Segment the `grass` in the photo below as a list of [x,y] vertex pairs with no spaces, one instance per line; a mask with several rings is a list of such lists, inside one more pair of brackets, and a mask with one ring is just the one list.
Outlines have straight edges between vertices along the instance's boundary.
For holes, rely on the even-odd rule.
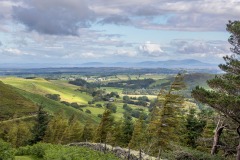
[[122,88],[110,87],[102,87],[99,89],[106,90],[107,93],[116,92],[121,96],[122,96],[122,93],[123,89]]
[[44,160],[42,158],[38,158],[33,156],[15,156],[15,160]]
[[0,120],[5,120],[14,117],[20,117],[24,115],[28,115],[29,114],[37,111],[37,106],[26,98],[17,92],[15,88],[5,84],[0,81],[0,111],[1,109],[0,116]]
[[[5,77],[0,78],[3,82],[18,88],[17,92],[21,95],[25,97],[26,99],[30,99],[34,104],[42,104],[49,113],[53,114],[63,109],[68,118],[73,114],[76,114],[79,118],[80,121],[84,123],[88,118],[95,122],[99,122],[101,120],[97,116],[104,112],[105,108],[100,108],[88,106],[83,108],[83,112],[79,110],[69,106],[63,105],[64,104],[49,99],[44,96],[47,94],[59,94],[61,98],[61,101],[73,102],[77,102],[79,104],[85,104],[93,98],[89,95],[75,90],[80,87],[67,83],[67,81],[59,80],[52,80],[48,81],[42,78],[28,79],[19,78],[15,77]],[[124,110],[122,109],[123,103],[119,102],[115,102],[117,106],[117,113],[113,114],[117,121],[123,117]],[[121,97],[124,96],[121,91],[124,89],[112,87],[103,87],[100,89],[105,89],[107,93],[113,92],[117,92]],[[130,105],[133,109],[140,108],[140,106]],[[90,110],[92,114],[85,113],[86,109]],[[129,95],[132,97],[138,97],[143,95]],[[151,99],[157,96],[151,96],[147,96]],[[108,103],[106,102],[96,102],[101,104]],[[147,112],[147,108],[142,107]]]
[[89,100],[90,101],[92,97],[86,94],[87,93],[82,93],[76,90],[78,87],[67,83],[63,81],[56,80],[48,81],[44,79],[40,78],[31,79],[27,79],[12,77],[8,77],[6,78],[1,78],[0,80],[1,80],[5,83],[32,93],[43,95],[50,94],[59,94],[61,98],[62,101],[72,102],[76,102],[80,104],[87,104]]
[[[121,120],[119,119],[123,118],[123,114],[125,111],[123,108],[123,104],[125,103],[118,103],[120,102],[116,103],[118,102],[115,103],[117,107],[117,112],[112,114],[115,118],[115,120]],[[96,115],[101,114],[105,111],[105,109],[104,105],[102,108],[93,107],[87,106],[89,107],[86,107],[82,110],[86,111],[87,109],[91,111],[91,114],[90,115],[98,116]],[[128,104],[133,110],[135,109],[139,109],[139,108],[144,110],[144,112],[148,113],[148,111],[149,113],[148,108],[141,106],[134,105]],[[106,102],[96,102],[103,105]]]
[[18,92],[25,97],[29,99],[33,102],[37,104],[39,104],[43,105],[44,109],[50,113],[51,114],[52,114],[56,113],[60,111],[64,111],[64,112],[67,117],[68,118],[74,114],[76,115],[81,123],[85,123],[88,119],[89,120],[95,123],[99,121],[99,119],[98,118],[87,114],[79,110],[69,106],[67,106],[59,102],[52,100],[40,95],[31,93],[20,89],[18,89]]

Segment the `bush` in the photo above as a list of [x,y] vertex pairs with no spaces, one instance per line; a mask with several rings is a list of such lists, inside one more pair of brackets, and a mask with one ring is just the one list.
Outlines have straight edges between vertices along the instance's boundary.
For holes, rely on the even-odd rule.
[[90,160],[101,159],[105,160],[104,159],[108,160],[109,159],[113,160],[117,160],[118,158],[111,154],[104,154],[100,152],[91,150],[87,148],[81,147],[72,147],[68,146],[56,145],[43,143],[39,143],[32,146],[20,147],[17,152],[17,155],[23,155],[34,156],[37,158],[42,158],[45,160],[83,160],[87,159]]
[[88,109],[86,109],[85,113],[91,114],[91,111]]
[[15,155],[15,150],[12,148],[11,147],[9,143],[5,142],[4,141],[0,139],[0,160],[13,160]]
[[60,101],[61,99],[59,94],[46,94],[45,96],[50,99],[57,101]]
[[102,104],[96,104],[96,107],[101,108],[102,108]]
[[176,152],[175,155],[175,159],[178,160],[223,160],[223,158],[218,156],[214,156],[203,152],[197,151],[178,151],[180,152]]
[[171,160],[223,160],[224,158],[220,156],[216,155],[213,156],[213,155],[203,152],[195,150],[194,150],[187,148],[179,148],[173,151],[163,152],[161,158],[166,159],[164,158]]

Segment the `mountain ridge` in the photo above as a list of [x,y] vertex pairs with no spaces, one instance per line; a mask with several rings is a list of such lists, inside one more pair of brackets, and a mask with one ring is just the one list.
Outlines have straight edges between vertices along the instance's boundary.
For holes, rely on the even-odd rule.
[[147,68],[193,68],[198,69],[196,68],[202,69],[211,68],[215,69],[219,67],[217,64],[208,63],[193,59],[186,59],[182,60],[171,60],[155,61],[149,60],[151,61],[131,62],[123,62],[123,61],[108,63],[110,62],[90,62],[80,63],[66,64],[46,63],[36,63],[16,64],[12,64],[8,63],[4,64],[0,64],[0,68],[17,68],[21,69],[26,68],[52,68],[71,67],[122,67],[126,68],[130,67]]

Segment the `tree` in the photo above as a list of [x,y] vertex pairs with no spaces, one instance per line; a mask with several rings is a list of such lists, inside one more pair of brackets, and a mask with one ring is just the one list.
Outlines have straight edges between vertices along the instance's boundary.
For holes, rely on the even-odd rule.
[[69,139],[69,125],[68,118],[67,120],[62,112],[59,112],[52,118],[48,124],[47,128],[46,133],[43,140],[48,143],[59,144],[60,144],[64,143],[66,139]]
[[142,148],[145,140],[144,137],[145,137],[145,133],[146,125],[144,121],[144,117],[142,114],[136,122],[135,121],[134,129],[131,140],[129,144],[129,147],[135,149],[141,149],[141,146]]
[[117,145],[122,147],[126,145],[124,145],[123,134],[123,121],[122,120],[114,122],[113,128],[112,126],[110,133],[109,131],[107,135],[107,140],[106,140],[108,144],[113,145],[111,146],[115,146]]
[[69,135],[67,140],[66,138],[66,142],[73,142],[80,141],[82,137],[82,133],[84,131],[82,131],[83,129],[80,122],[78,120],[77,116],[74,114],[70,117],[69,122],[68,133]]
[[40,141],[42,141],[46,131],[48,122],[49,122],[49,118],[47,112],[43,110],[43,106],[41,106],[43,105],[39,106],[39,110],[38,110],[36,122],[34,126],[32,131],[33,133],[33,139],[29,142],[33,144],[34,144]]
[[93,139],[94,131],[94,127],[92,123],[88,120],[84,126],[82,134],[82,139],[81,137],[82,141],[92,141]]
[[7,128],[8,130],[6,135],[5,136],[5,140],[6,138],[7,142],[11,143],[13,147],[19,147],[27,144],[30,139],[32,135],[30,129],[30,128],[26,122],[19,121],[21,122],[13,122],[10,126],[9,124]]
[[185,136],[186,142],[187,145],[193,147],[191,148],[196,148],[197,146],[197,140],[201,135],[206,124],[206,121],[196,116],[196,109],[194,108],[190,108],[189,112],[186,117],[186,132]]
[[159,151],[160,149],[162,150],[166,150],[171,149],[171,147],[170,143],[173,142],[177,142],[179,137],[178,135],[181,127],[181,109],[184,101],[184,97],[180,94],[179,95],[179,91],[186,87],[184,82],[183,75],[179,73],[175,78],[168,91],[161,90],[158,96],[158,100],[157,104],[158,108],[154,108],[151,115],[152,116],[148,129],[147,133],[149,137],[150,141],[148,143],[149,147],[153,148],[151,149],[152,153],[156,155]]
[[[230,118],[238,125],[237,132],[240,137],[240,63],[239,59],[240,53],[240,21],[230,21],[227,25],[227,31],[231,34],[228,40],[232,46],[231,50],[233,54],[229,57],[228,55],[223,57],[226,63],[221,65],[220,63],[219,68],[226,73],[222,75],[217,76],[213,79],[207,81],[208,85],[214,90],[207,90],[201,87],[196,87],[192,92],[192,96],[197,100],[208,105],[226,116]],[[237,159],[240,160],[240,140],[237,149]]]
[[97,142],[106,142],[108,132],[111,131],[113,124],[114,120],[111,114],[111,111],[107,109],[106,109],[103,114],[102,117],[101,121],[96,131],[95,140]]
[[132,118],[130,114],[125,112],[123,121],[122,134],[123,132],[122,137],[123,135],[122,141],[125,146],[127,146],[129,143],[131,139],[133,131],[133,127]]

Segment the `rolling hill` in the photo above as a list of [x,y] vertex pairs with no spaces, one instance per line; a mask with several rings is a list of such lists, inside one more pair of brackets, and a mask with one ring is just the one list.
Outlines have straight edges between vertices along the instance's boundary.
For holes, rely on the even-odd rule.
[[[44,80],[40,78],[34,80],[39,82],[39,88],[34,85],[35,87],[25,79],[17,78],[11,78],[7,79],[12,81],[7,81],[3,78],[6,82],[11,83],[12,86],[5,84],[0,81],[0,121],[2,121],[14,118],[22,117],[23,120],[24,117],[29,118],[29,115],[34,115],[37,111],[40,103],[44,108],[50,115],[54,115],[56,113],[63,110],[65,114],[68,118],[74,114],[75,114],[79,121],[83,124],[87,121],[91,121],[91,122],[95,123],[100,120],[92,115],[90,115],[72,107],[63,104],[45,97],[44,94],[49,93],[61,92],[62,96],[65,93],[71,92],[67,89],[65,91],[59,87],[60,89],[56,91],[52,88],[45,86],[45,88],[43,84],[47,85]],[[85,103],[87,102],[80,99],[77,101]],[[75,100],[74,97],[72,99],[70,98],[69,100]],[[50,86],[52,86],[51,84],[47,84]]]
[[7,85],[0,81],[0,111],[1,109],[0,116],[0,120],[4,120],[15,117],[20,117],[24,115],[28,115],[33,113],[37,111],[38,107],[33,102],[26,98],[22,95],[17,92],[14,88],[8,85]]

